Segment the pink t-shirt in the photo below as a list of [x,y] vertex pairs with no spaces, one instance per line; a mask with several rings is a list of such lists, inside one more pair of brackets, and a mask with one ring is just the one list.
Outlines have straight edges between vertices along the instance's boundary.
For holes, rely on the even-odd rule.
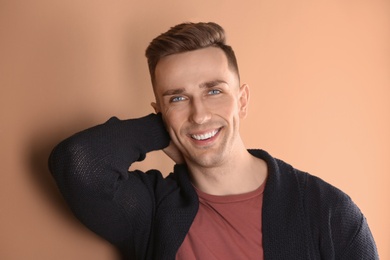
[[222,196],[215,196],[196,190],[198,194],[200,203],[199,210],[189,231],[177,253],[176,258],[178,260],[206,259],[210,260],[215,259],[263,259],[262,230],[262,210],[263,194],[265,183],[254,191],[245,194]]

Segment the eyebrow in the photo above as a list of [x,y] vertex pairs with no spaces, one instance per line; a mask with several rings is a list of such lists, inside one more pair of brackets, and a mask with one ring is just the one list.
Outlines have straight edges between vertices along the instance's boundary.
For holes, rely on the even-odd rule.
[[163,96],[168,96],[181,94],[185,92],[185,89],[183,88],[180,88],[176,89],[172,89],[168,90],[163,93]]
[[211,88],[222,83],[227,84],[225,81],[221,80],[212,80],[214,81],[210,81],[202,83],[201,83],[199,87],[202,88]]
[[[211,81],[208,81],[200,84],[199,87],[200,88],[211,88],[222,83],[227,84],[225,81],[221,80],[215,80]],[[165,96],[168,96],[181,94],[185,92],[185,88],[178,88],[176,89],[171,89],[166,91],[161,95]]]

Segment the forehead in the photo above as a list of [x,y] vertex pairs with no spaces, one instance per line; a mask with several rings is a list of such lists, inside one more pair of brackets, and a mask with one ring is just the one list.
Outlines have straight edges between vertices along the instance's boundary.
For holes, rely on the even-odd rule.
[[233,83],[236,77],[235,73],[229,68],[227,58],[224,52],[220,48],[214,47],[208,47],[206,48],[172,55],[162,58],[157,64],[155,72],[155,91],[158,92],[164,91],[170,88],[183,88],[190,86],[199,85],[207,81],[220,80],[228,81]]

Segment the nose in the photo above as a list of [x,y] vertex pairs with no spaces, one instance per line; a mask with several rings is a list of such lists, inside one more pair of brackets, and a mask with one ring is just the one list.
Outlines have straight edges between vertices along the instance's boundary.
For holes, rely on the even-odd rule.
[[203,124],[207,122],[211,119],[211,114],[209,109],[205,106],[204,102],[200,99],[193,99],[191,103],[191,121],[197,124]]

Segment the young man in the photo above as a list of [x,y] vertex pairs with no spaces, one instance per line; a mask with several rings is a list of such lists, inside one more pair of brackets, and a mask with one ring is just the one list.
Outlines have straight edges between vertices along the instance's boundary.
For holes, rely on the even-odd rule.
[[[246,117],[250,91],[247,85],[240,85],[239,72],[234,52],[225,42],[224,30],[216,23],[184,23],[176,26],[153,40],[146,51],[153,88],[156,100],[152,105],[156,113],[137,119],[122,120],[112,118],[104,124],[83,131],[65,140],[55,148],[50,158],[50,169],[60,189],[74,213],[86,226],[118,247],[127,259],[378,259],[376,247],[365,218],[349,197],[339,190],[318,178],[300,171],[260,150],[246,150],[239,134],[240,119]],[[128,172],[129,166],[136,161],[143,160],[148,152],[161,149],[176,162],[173,172],[165,180],[158,170]]]

